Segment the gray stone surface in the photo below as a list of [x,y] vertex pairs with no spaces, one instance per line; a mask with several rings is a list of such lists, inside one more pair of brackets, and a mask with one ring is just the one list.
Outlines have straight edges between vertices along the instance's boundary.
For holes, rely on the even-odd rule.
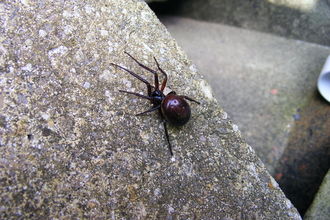
[[[210,88],[187,57],[143,1],[104,1],[55,1],[51,2],[13,1],[0,3],[1,25],[0,64],[1,68],[0,125],[1,136],[0,181],[1,198],[0,203],[0,218],[71,218],[174,219],[202,219],[301,219],[297,211],[284,195],[249,145],[244,140],[238,128],[229,118],[227,114],[217,103]],[[169,74],[169,88],[202,101],[200,106],[192,104],[192,118],[188,124],[180,128],[169,127],[170,139],[173,145],[174,157],[169,155],[162,125],[157,114],[153,113],[146,117],[135,117],[134,114],[148,108],[146,101],[118,92],[118,88],[136,92],[145,91],[145,86],[128,74],[109,64],[113,62],[131,69],[150,80],[151,74],[144,71],[125,55],[123,51],[128,51],[144,64],[156,68],[152,58],[156,56],[162,68]]]
[[[161,16],[160,18],[171,34],[192,60],[206,80],[210,84],[219,103],[239,127],[247,141],[253,148],[266,166],[269,172],[273,175],[276,166],[288,144],[288,138],[295,123],[295,116],[299,117],[299,110],[311,104],[317,92],[316,82],[325,60],[330,53],[329,47],[280,37],[268,34],[220,24],[198,21],[179,17]],[[314,128],[310,128],[315,132],[327,135],[328,131]],[[329,108],[326,104],[323,108]]]
[[304,216],[304,220],[325,220],[330,219],[330,214],[329,216],[330,210],[330,169],[327,174],[323,180],[322,184],[319,190],[314,199],[313,203],[310,207],[309,209]]

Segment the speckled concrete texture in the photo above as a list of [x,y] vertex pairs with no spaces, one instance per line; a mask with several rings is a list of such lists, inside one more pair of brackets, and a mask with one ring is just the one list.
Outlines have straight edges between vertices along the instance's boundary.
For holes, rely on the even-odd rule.
[[[229,118],[227,114],[217,103],[210,88],[187,57],[145,3],[140,1],[55,1],[51,2],[13,1],[0,2],[1,25],[0,64],[1,68],[0,125],[1,136],[0,143],[2,153],[0,161],[1,218],[54,218],[175,219],[179,218],[192,219],[301,219],[297,211],[285,196],[252,149],[244,140],[237,126]],[[170,139],[173,145],[174,157],[169,155],[162,124],[156,112],[142,118],[133,115],[151,107],[147,101],[118,92],[118,88],[135,92],[146,91],[145,85],[123,71],[111,65],[112,62],[127,67],[147,79],[151,79],[151,74],[144,71],[125,55],[125,50],[148,66],[155,68],[154,55],[169,76],[168,88],[201,101],[201,105],[192,105],[192,119],[182,128],[169,127]]]

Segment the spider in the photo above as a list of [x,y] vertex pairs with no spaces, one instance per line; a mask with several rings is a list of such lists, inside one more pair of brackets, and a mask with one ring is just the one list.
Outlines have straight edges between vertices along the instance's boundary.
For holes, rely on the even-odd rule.
[[154,58],[158,69],[163,75],[164,79],[159,89],[158,73],[154,70],[142,64],[129,54],[130,53],[124,52],[132,59],[141,67],[155,75],[154,76],[154,87],[149,82],[133,72],[125,68],[114,63],[111,64],[122,69],[130,74],[147,85],[147,90],[148,96],[137,93],[121,90],[118,91],[125,93],[132,94],[136,96],[150,100],[153,105],[153,107],[146,111],[135,115],[140,116],[158,109],[162,119],[165,131],[165,134],[169,147],[170,154],[173,156],[172,147],[170,143],[167,127],[167,122],[172,125],[177,127],[185,124],[189,121],[191,114],[191,110],[189,105],[185,99],[200,104],[200,102],[196,101],[191,98],[181,95],[177,95],[173,90],[165,96],[164,91],[167,81],[167,75],[160,67],[155,57]]

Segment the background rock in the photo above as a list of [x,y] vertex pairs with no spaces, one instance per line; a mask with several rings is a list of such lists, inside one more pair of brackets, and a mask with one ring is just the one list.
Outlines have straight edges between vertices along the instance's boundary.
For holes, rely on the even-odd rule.
[[317,194],[316,195],[312,205],[310,207],[304,216],[304,219],[308,220],[317,219],[326,219],[329,217],[330,205],[330,200],[329,196],[330,192],[330,171],[329,171],[323,180],[322,184]]
[[224,24],[239,27],[245,29],[269,33],[275,35],[293,39],[297,39],[322,45],[330,46],[330,28],[329,21],[330,17],[329,8],[330,4],[328,0],[302,0],[298,1],[286,0],[251,0],[247,1],[241,0],[223,0],[219,1],[215,0],[169,0],[162,4],[156,1],[151,3],[151,7],[159,12],[206,21]]
[[255,151],[266,167],[268,171],[278,182],[282,190],[302,215],[307,211],[322,181],[330,166],[330,135],[330,111],[329,104],[320,94],[317,90],[317,80],[325,60],[330,53],[329,47],[244,29],[225,25],[172,16],[160,16],[161,21],[200,71],[211,87],[217,100],[239,128],[246,141]]

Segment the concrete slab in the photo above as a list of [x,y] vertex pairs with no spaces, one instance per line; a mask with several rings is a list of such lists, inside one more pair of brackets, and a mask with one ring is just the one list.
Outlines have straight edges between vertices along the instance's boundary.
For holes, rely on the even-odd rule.
[[[80,0],[76,1],[6,1],[0,3],[1,25],[0,65],[1,69],[0,120],[0,180],[1,210],[0,215],[2,219],[59,219],[63,218],[74,219],[302,219],[296,209],[283,193],[252,149],[244,140],[237,126],[228,118],[228,114],[219,106],[210,88],[198,71],[147,5],[141,1],[112,0],[106,1]],[[135,117],[136,113],[150,108],[150,102],[131,95],[120,93],[118,89],[146,94],[146,85],[112,63],[127,67],[150,81],[153,74],[144,70],[123,52],[128,51],[145,65],[155,68],[154,56],[169,76],[168,87],[180,94],[187,95],[201,101],[200,105],[192,105],[192,118],[185,126],[178,128],[169,125],[170,140],[173,145],[173,157],[168,152],[168,144],[164,136],[164,127],[156,111],[146,117]]]

